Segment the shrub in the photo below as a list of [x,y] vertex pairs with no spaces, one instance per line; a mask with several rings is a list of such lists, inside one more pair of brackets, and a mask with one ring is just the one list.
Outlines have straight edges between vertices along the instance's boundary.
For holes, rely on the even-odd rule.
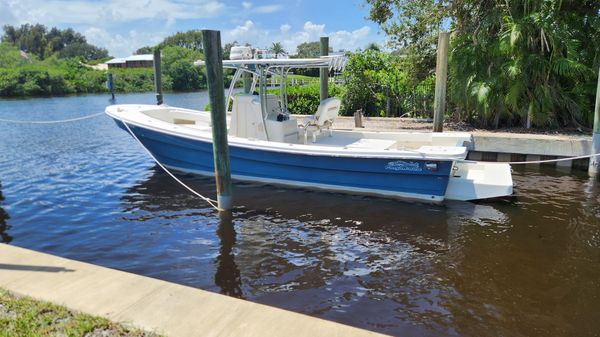
[[[320,88],[318,84],[309,84],[311,85],[299,86],[288,86],[287,94],[288,98],[288,108],[291,113],[296,114],[313,114],[317,111],[320,101]],[[328,89],[329,97],[336,97],[340,96],[341,92],[340,86],[330,84]],[[268,92],[278,95],[279,93],[279,89],[272,89]]]

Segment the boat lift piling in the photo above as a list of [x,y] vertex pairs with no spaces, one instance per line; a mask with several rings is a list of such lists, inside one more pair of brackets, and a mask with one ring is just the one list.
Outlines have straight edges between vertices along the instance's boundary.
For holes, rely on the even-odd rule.
[[[328,82],[329,68],[320,68],[320,101],[324,100],[328,98]],[[329,48],[329,37],[320,37],[320,56],[328,56]]]
[[[599,68],[597,90],[596,94],[595,109],[593,129],[592,144],[592,149],[591,154],[600,154],[600,70]],[[594,156],[590,158],[588,170],[589,176],[596,176],[600,169],[600,160],[599,156]]]
[[251,76],[250,73],[246,72],[244,72],[242,76],[243,76],[244,93],[247,94],[249,94],[251,90],[252,82]]
[[161,59],[160,48],[155,48],[153,52],[153,58],[154,80],[155,92],[156,97],[157,105],[163,104],[163,100],[161,80]]
[[113,102],[115,101],[114,88],[113,74],[112,73],[108,73],[107,76],[106,87],[109,91],[111,94],[111,101]]
[[221,211],[231,212],[232,204],[232,190],[230,164],[227,134],[226,113],[223,74],[222,53],[220,32],[213,30],[202,30],[203,44],[205,59],[209,98],[210,97],[213,144],[213,153],[218,206]]
[[433,132],[443,132],[443,127],[444,116],[446,105],[447,70],[448,66],[448,58],[449,32],[440,32],[438,40],[436,70],[435,92],[434,105],[434,113]]

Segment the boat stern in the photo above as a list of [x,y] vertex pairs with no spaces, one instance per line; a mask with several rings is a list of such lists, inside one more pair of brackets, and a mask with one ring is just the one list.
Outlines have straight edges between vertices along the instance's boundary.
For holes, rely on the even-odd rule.
[[513,184],[510,164],[504,163],[482,163],[456,162],[453,167],[446,192],[445,199],[450,200],[460,200],[464,201],[473,200],[494,198],[513,195]]

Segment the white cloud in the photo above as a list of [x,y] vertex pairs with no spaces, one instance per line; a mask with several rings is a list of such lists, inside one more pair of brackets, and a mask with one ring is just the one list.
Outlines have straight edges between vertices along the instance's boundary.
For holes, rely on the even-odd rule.
[[350,32],[344,30],[333,32],[329,34],[330,45],[335,47],[337,51],[340,49],[349,50],[353,50],[357,48],[365,48],[369,41],[368,37],[371,31],[370,27],[365,26],[361,28]]
[[225,30],[224,33],[224,42],[231,42],[236,41],[241,44],[248,43],[254,44],[258,41],[265,41],[268,36],[269,32],[268,30],[264,30],[257,27],[252,20],[248,20],[242,25],[240,25],[229,31]]
[[281,42],[285,50],[292,54],[296,52],[297,45],[307,42],[319,41],[320,37],[324,36],[328,36],[330,40],[330,46],[336,50],[355,50],[359,48],[363,48],[370,42],[376,40],[371,37],[371,28],[364,26],[355,30],[350,31],[342,30],[327,32],[325,24],[317,24],[310,21],[305,22],[301,30],[293,31],[289,24],[284,24],[280,26],[278,31],[274,31],[262,28],[249,19],[243,25],[239,25],[233,29],[224,31],[224,43],[236,41],[240,43],[249,43],[256,47],[263,48],[268,48],[274,42]]
[[282,10],[283,7],[280,5],[264,5],[262,6],[261,6],[254,8],[253,12],[263,14],[268,14],[277,12],[281,10]]
[[252,2],[246,1],[242,1],[241,4],[242,8],[248,12],[241,14],[255,13],[264,14],[268,14],[277,12],[282,10],[283,6],[278,4],[264,5],[253,7],[254,6]]
[[310,21],[307,21],[304,25],[304,31],[312,35],[318,34],[322,34],[324,30],[325,26],[324,24],[320,25],[315,24]]
[[2,1],[0,1],[0,21],[2,25],[7,24],[14,24],[18,22],[18,21],[12,12],[10,6],[6,3]]
[[289,24],[284,24],[280,26],[280,31],[283,35],[284,34],[290,31],[291,27]]
[[27,1],[6,1],[5,9],[22,23],[42,23],[47,25],[64,24],[107,24],[113,22],[128,22],[143,19],[163,19],[172,22],[178,19],[194,19],[214,17],[225,8],[224,4],[216,0],[203,0],[195,2],[168,0],[149,0],[145,2],[126,0],[105,0],[101,4],[83,0],[68,1],[64,0],[31,0]]
[[118,57],[124,57],[132,54],[136,50],[142,46],[155,45],[162,41],[168,34],[164,32],[152,32],[146,31],[140,32],[136,30],[130,30],[127,35],[124,36],[120,34],[112,34],[104,29],[96,27],[90,27],[83,32],[83,34],[90,43],[99,46],[101,46],[108,49],[111,55]]
[[[268,1],[241,0],[237,5],[225,5],[225,0],[146,0],[142,1],[128,0],[41,0],[0,0],[0,24],[40,23],[47,26],[72,27],[84,34],[90,43],[107,48],[113,56],[126,56],[140,47],[155,44],[176,31],[190,29],[180,27],[180,21],[187,20],[186,27],[202,28],[206,26],[222,30],[223,43],[235,41],[242,43],[249,43],[260,48],[268,48],[274,42],[280,42],[288,52],[295,53],[297,45],[304,42],[318,41],[321,36],[329,36],[331,46],[335,49],[353,50],[365,47],[371,40],[381,43],[382,38],[376,38],[368,26],[358,27],[354,30],[327,30],[326,25],[307,21],[301,26],[294,27],[286,22],[278,27],[271,22],[260,21],[256,18],[248,19],[249,15],[289,11],[294,12],[297,8],[290,8]],[[283,19],[287,17],[287,13],[282,13]],[[236,22],[228,26],[225,22]]]

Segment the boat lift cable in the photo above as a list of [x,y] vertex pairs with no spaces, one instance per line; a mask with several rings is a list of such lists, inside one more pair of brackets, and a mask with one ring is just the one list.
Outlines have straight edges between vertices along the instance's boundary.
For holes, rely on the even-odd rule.
[[21,124],[55,124],[71,122],[77,121],[94,118],[105,114],[104,112],[100,112],[100,113],[93,114],[85,116],[75,118],[59,120],[54,120],[36,121],[18,120],[4,119],[0,119],[0,122],[14,123]]
[[127,123],[123,121],[120,121],[123,123],[127,130],[131,135],[148,154],[155,162],[158,166],[162,168],[168,175],[185,188],[193,194],[205,201],[213,208],[218,211],[224,211],[217,206],[217,201],[204,196],[194,190],[179,179],[172,173],[162,164],[158,161],[156,157],[149,151],[132,131]]

